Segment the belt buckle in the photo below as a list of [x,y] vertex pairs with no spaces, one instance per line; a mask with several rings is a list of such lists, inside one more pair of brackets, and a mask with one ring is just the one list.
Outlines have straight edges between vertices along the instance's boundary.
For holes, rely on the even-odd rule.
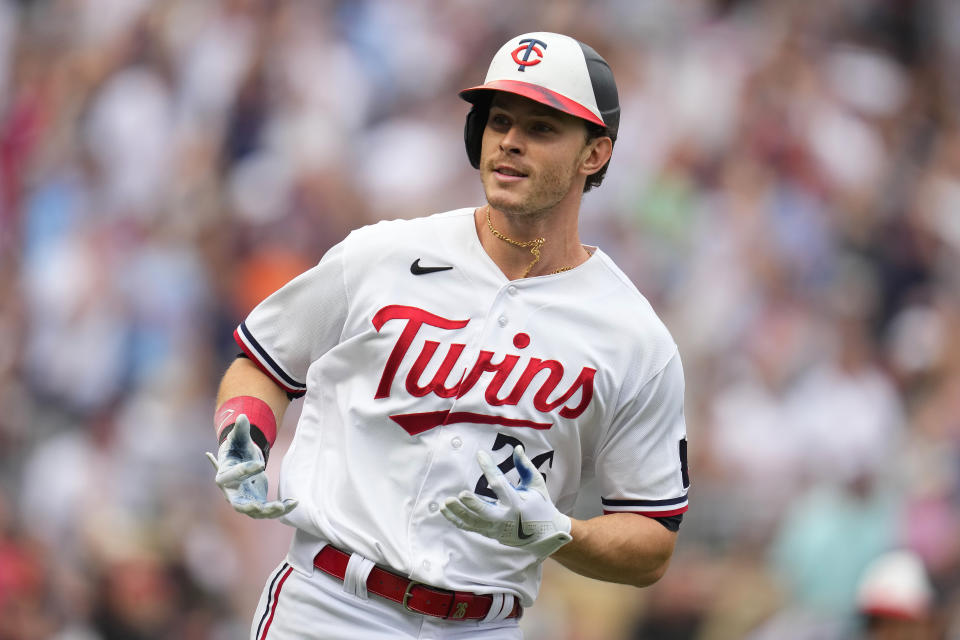
[[423,583],[413,580],[409,580],[404,593],[401,603],[404,609],[412,613],[423,615],[422,613],[412,609],[408,604],[408,601],[411,596],[411,590],[416,586],[428,586]]

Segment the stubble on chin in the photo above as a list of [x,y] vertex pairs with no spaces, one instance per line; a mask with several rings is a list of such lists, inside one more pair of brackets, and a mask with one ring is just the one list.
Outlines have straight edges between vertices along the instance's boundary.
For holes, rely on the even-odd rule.
[[[530,191],[530,185],[524,185],[523,193],[501,193],[507,189],[496,185],[491,171],[487,174],[484,186],[485,195],[488,202],[491,206],[509,216],[522,218],[529,221],[534,221],[547,216],[552,209],[565,198],[569,190],[573,179],[572,175],[562,176],[560,172],[537,177],[537,182]],[[535,180],[532,174],[527,180]]]

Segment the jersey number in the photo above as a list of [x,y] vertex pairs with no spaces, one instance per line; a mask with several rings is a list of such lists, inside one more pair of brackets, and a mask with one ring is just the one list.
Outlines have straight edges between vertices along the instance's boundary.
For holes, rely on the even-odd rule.
[[[497,451],[508,447],[509,454],[505,460],[498,464],[498,467],[505,475],[515,468],[512,454],[515,447],[523,444],[519,439],[505,434],[497,434],[492,450]],[[489,484],[485,476],[481,475],[475,486],[474,493],[496,500],[496,494],[489,488]],[[545,464],[551,468],[555,451],[551,450],[531,458],[531,462],[539,470]],[[541,474],[546,480],[546,474],[541,470]]]

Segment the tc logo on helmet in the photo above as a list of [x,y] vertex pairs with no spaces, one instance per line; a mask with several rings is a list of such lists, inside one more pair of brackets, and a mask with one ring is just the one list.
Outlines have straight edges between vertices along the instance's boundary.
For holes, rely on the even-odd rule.
[[[514,61],[519,65],[518,71],[525,72],[525,67],[535,65],[540,63],[544,55],[542,50],[536,45],[541,45],[544,49],[548,48],[546,42],[531,38],[527,38],[520,41],[521,46],[514,50],[511,55]],[[530,60],[531,53],[536,54],[537,58]]]

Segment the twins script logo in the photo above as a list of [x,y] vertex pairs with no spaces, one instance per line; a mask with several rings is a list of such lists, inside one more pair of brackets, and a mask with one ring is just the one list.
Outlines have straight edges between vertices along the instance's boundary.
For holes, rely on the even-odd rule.
[[[458,363],[466,345],[459,343],[450,343],[436,373],[424,386],[420,379],[442,343],[427,339],[405,377],[405,390],[416,398],[432,394],[442,398],[462,398],[488,373],[484,398],[491,407],[517,405],[530,391],[533,395],[533,406],[542,413],[548,414],[559,407],[559,416],[570,419],[577,418],[588,408],[593,396],[593,381],[597,370],[586,366],[569,388],[556,396],[557,388],[564,376],[564,366],[560,361],[531,357],[527,358],[519,378],[507,393],[502,387],[523,358],[519,355],[506,354],[498,361],[494,362],[495,352],[481,349],[475,362],[465,368],[459,367],[465,373],[450,385],[448,378]],[[451,320],[412,306],[390,305],[379,310],[371,320],[378,333],[388,321],[406,322],[388,358],[379,382],[375,399],[388,398],[402,362],[422,326],[426,325],[449,331],[455,331],[466,326],[470,320]],[[552,423],[470,412],[435,411],[420,413],[391,415],[390,417],[412,436],[441,425],[462,422],[540,429],[550,429]],[[512,343],[519,351],[528,348],[531,339],[526,333],[516,333]],[[579,390],[579,402],[573,404],[572,400]],[[540,380],[539,388],[533,388],[536,378]]]
[[[540,63],[544,55],[543,50],[539,48],[538,44],[546,50],[547,46],[545,42],[532,38],[520,39],[521,46],[515,49],[511,54],[514,61],[519,65],[518,71],[525,72],[525,67],[535,65]],[[532,53],[537,56],[534,60],[529,60]]]

